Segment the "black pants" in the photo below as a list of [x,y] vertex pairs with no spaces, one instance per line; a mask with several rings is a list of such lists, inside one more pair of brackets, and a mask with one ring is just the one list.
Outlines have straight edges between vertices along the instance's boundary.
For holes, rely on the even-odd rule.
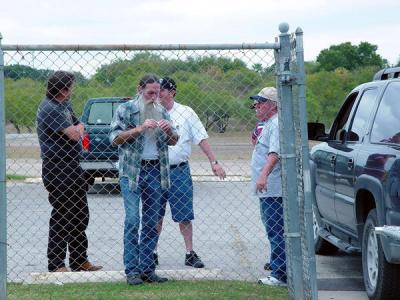
[[53,271],[58,268],[65,266],[65,262],[67,246],[70,254],[69,259],[69,266],[73,269],[87,261],[87,253],[88,241],[85,231],[88,225],[89,219],[89,212],[86,194],[86,183],[84,179],[83,172],[78,162],[48,161],[44,160],[42,166],[42,178],[46,189],[49,193],[48,199],[53,208],[51,214],[49,225],[49,234],[47,254],[48,258],[48,270]]

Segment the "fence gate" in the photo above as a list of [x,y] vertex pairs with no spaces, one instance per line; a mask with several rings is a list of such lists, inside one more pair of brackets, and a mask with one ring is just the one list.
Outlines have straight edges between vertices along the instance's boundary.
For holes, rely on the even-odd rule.
[[185,266],[185,245],[177,224],[171,218],[171,213],[168,206],[158,245],[158,274],[177,279],[221,279],[254,281],[267,275],[262,266],[270,260],[269,245],[260,215],[260,203],[250,187],[250,165],[253,148],[251,134],[257,123],[249,96],[257,94],[264,86],[276,86],[280,97],[279,113],[281,153],[288,283],[290,299],[316,299],[315,266],[312,242],[311,201],[309,181],[304,82],[304,65],[302,39],[302,31],[298,28],[295,34],[289,34],[287,24],[280,24],[280,36],[273,43],[218,45],[0,45],[0,99],[1,109],[0,140],[0,208],[1,215],[0,256],[0,297],[6,294],[6,283],[39,283],[104,281],[108,282],[124,280],[123,249],[124,205],[116,179],[98,178],[88,192],[90,219],[86,232],[88,237],[88,254],[90,261],[104,266],[101,272],[72,272],[62,277],[47,272],[47,245],[51,209],[41,177],[42,165],[35,122],[38,105],[44,97],[48,78],[56,69],[74,72],[76,83],[71,101],[75,113],[79,118],[88,99],[104,97],[126,97],[135,95],[139,79],[146,73],[153,73],[161,77],[169,76],[177,82],[177,101],[193,108],[208,131],[210,143],[217,160],[225,169],[228,178],[222,181],[212,174],[210,163],[199,147],[193,144],[189,163],[194,187],[193,247],[204,263],[206,268],[198,269]]

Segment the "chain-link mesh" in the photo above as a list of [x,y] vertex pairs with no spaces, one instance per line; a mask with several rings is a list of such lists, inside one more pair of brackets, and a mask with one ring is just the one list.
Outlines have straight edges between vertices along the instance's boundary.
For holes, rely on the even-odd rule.
[[[89,227],[85,230],[88,214],[76,215],[87,209],[84,195],[80,207],[73,200],[62,214],[72,214],[71,219],[79,220],[78,224],[63,221],[54,225],[70,237],[77,228],[86,233],[88,239],[87,258],[94,265],[102,265],[105,271],[124,271],[123,257],[124,203],[120,194],[112,189],[118,188],[118,181],[107,176],[115,177],[117,149],[109,146],[110,115],[115,114],[117,106],[136,94],[139,81],[146,72],[173,78],[177,84],[176,102],[192,107],[208,131],[210,144],[216,158],[228,176],[224,181],[214,176],[210,163],[200,148],[194,145],[189,163],[193,181],[193,201],[195,216],[193,223],[193,248],[206,266],[203,271],[187,266],[185,243],[180,233],[178,223],[171,220],[171,212],[168,206],[158,246],[159,270],[178,270],[170,276],[193,278],[201,271],[206,277],[251,280],[264,276],[263,266],[269,261],[269,247],[259,215],[259,204],[249,184],[252,147],[250,134],[256,123],[249,96],[257,94],[262,87],[275,84],[273,51],[257,50],[102,51],[5,51],[5,89],[7,132],[6,143],[8,184],[8,279],[17,282],[35,280],[31,273],[44,272],[64,265],[57,263],[51,267],[47,253],[50,214],[56,208],[47,201],[49,189],[53,188],[70,200],[83,190],[85,183],[94,183],[76,171],[74,164],[76,156],[66,152],[65,146],[74,152],[75,144],[70,145],[63,136],[51,137],[62,142],[57,150],[47,145],[57,161],[50,161],[50,176],[57,177],[58,185],[45,189],[42,179],[42,164],[35,122],[37,110],[47,91],[47,80],[54,70],[69,70],[74,73],[75,81],[71,98],[73,109],[65,106],[54,112],[49,107],[41,108],[48,113],[47,108],[56,115],[42,116],[44,129],[39,128],[45,136],[43,142],[45,148],[50,136],[46,131],[52,128],[65,130],[69,127],[63,123],[67,119],[69,125],[78,124],[74,116],[85,118],[84,106],[93,98],[107,98],[101,107],[101,100],[94,101],[88,114],[85,126],[90,138],[81,140],[94,156],[87,155],[85,162],[109,163],[111,170],[99,165],[95,183],[89,190],[88,203],[90,210]],[[73,248],[74,242],[55,233],[56,238],[69,244],[64,266],[77,270],[83,267],[85,255]],[[78,258],[75,266],[71,255]],[[86,243],[84,237],[78,247]],[[57,119],[57,124],[48,124]]]
[[[163,277],[182,279],[201,278],[255,280],[275,285],[284,283],[293,271],[286,268],[283,218],[285,213],[282,201],[279,161],[268,177],[267,186],[255,197],[256,182],[268,153],[279,153],[279,128],[276,115],[262,115],[262,108],[250,109],[253,104],[248,97],[256,94],[265,86],[276,86],[274,49],[267,45],[265,49],[215,50],[78,50],[5,50],[6,154],[8,209],[8,280],[13,282],[44,283],[60,280],[44,272],[67,271],[67,281],[113,281],[128,278],[128,283],[135,284],[139,281],[160,281]],[[140,83],[147,73],[157,74],[156,79]],[[174,133],[180,134],[178,145],[166,151],[168,144],[175,144]],[[299,187],[300,206],[304,204],[302,187]],[[298,176],[302,176],[301,161],[297,161]],[[168,99],[175,96],[176,103],[171,107]],[[157,79],[165,77],[173,80],[166,83]],[[56,75],[56,70],[66,70],[70,72]],[[305,230],[304,218],[300,217],[302,230]],[[164,189],[169,181],[172,185],[166,193]],[[291,251],[286,250],[288,255],[300,255]],[[302,270],[307,273],[307,259]],[[154,269],[160,277],[152,277]],[[260,101],[262,107],[270,104]],[[169,113],[164,115],[163,105]]]
[[[305,91],[304,74],[301,73],[301,67],[305,67],[299,65],[299,60],[303,58],[299,56],[299,47],[297,44],[302,37],[298,35],[292,34],[290,38],[291,46],[290,59],[291,63],[290,67],[291,73],[297,75],[297,84],[292,85],[295,136],[296,154],[296,162],[298,198],[299,215],[301,248],[302,265],[303,299],[313,299],[315,291],[312,287],[317,285],[311,281],[316,280],[314,247],[312,241],[314,236],[310,236],[310,224],[312,220],[310,217],[312,195],[307,195],[305,189],[309,189],[305,182],[308,175],[304,168],[309,168],[305,161],[309,159],[308,152],[308,137],[303,136],[306,134],[304,118],[305,116]],[[311,201],[308,203],[305,201]]]

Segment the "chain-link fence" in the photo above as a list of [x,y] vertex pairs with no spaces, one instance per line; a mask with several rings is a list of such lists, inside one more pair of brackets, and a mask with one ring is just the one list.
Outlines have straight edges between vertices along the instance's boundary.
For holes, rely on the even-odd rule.
[[[11,282],[38,283],[124,280],[126,275],[131,282],[161,280],[150,276],[155,269],[158,276],[179,279],[207,278],[212,279],[267,280],[269,272],[279,280],[286,282],[283,216],[287,249],[289,295],[294,299],[296,289],[300,287],[305,298],[315,297],[315,262],[309,251],[307,208],[303,183],[302,123],[286,111],[293,98],[304,101],[304,73],[301,56],[290,55],[290,47],[296,52],[295,37],[284,52],[281,44],[204,45],[114,46],[4,46],[5,138],[7,210],[7,280]],[[292,137],[281,130],[281,154],[284,188],[281,196],[278,163],[269,178],[271,194],[265,194],[260,200],[254,193],[255,185],[251,183],[252,169],[257,169],[263,162],[252,160],[254,148],[266,145],[279,155],[279,138],[274,140],[276,151],[270,143],[279,132],[277,120],[271,125],[272,116],[263,116],[249,99],[266,86],[277,86],[281,124],[284,115],[291,118],[285,126],[295,123],[297,132],[296,155],[291,156],[285,147]],[[293,158],[296,180],[291,182],[285,177],[288,160]],[[168,203],[161,227],[162,203]],[[301,237],[302,245],[299,249],[291,241]],[[177,146],[168,150],[167,146],[176,144],[175,133],[180,136]],[[300,203],[284,204],[294,196]],[[160,120],[170,118],[171,128]],[[171,97],[178,103],[192,108],[171,104]],[[166,182],[171,182],[172,186],[165,194]],[[52,271],[65,271],[62,278]],[[281,37],[290,38],[284,29]],[[173,81],[158,81],[166,76]],[[294,195],[289,189],[299,186]],[[149,72],[159,77],[145,77]],[[70,71],[62,74],[54,72],[59,70]],[[297,222],[302,228],[290,227]],[[118,170],[124,179],[118,181]],[[295,96],[289,95],[293,85]]]

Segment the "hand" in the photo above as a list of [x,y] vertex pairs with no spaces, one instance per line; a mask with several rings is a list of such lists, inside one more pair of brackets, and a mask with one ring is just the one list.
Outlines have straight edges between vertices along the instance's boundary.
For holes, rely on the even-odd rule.
[[256,182],[256,192],[260,192],[261,193],[266,191],[267,189],[267,177],[260,174]]
[[83,137],[85,133],[85,129],[83,124],[81,123],[80,123],[75,126],[76,130],[80,137],[80,138],[84,138]]
[[162,119],[158,121],[158,128],[159,126],[161,130],[162,129],[165,133],[167,133],[171,132],[171,127],[172,129],[170,122],[166,121],[168,120]]
[[219,164],[212,164],[212,170],[214,174],[215,175],[219,177],[221,179],[225,179],[226,175],[225,171],[221,165]]
[[146,119],[141,126],[142,126],[143,130],[150,128],[154,128],[153,129],[158,127],[157,121],[153,119]]

